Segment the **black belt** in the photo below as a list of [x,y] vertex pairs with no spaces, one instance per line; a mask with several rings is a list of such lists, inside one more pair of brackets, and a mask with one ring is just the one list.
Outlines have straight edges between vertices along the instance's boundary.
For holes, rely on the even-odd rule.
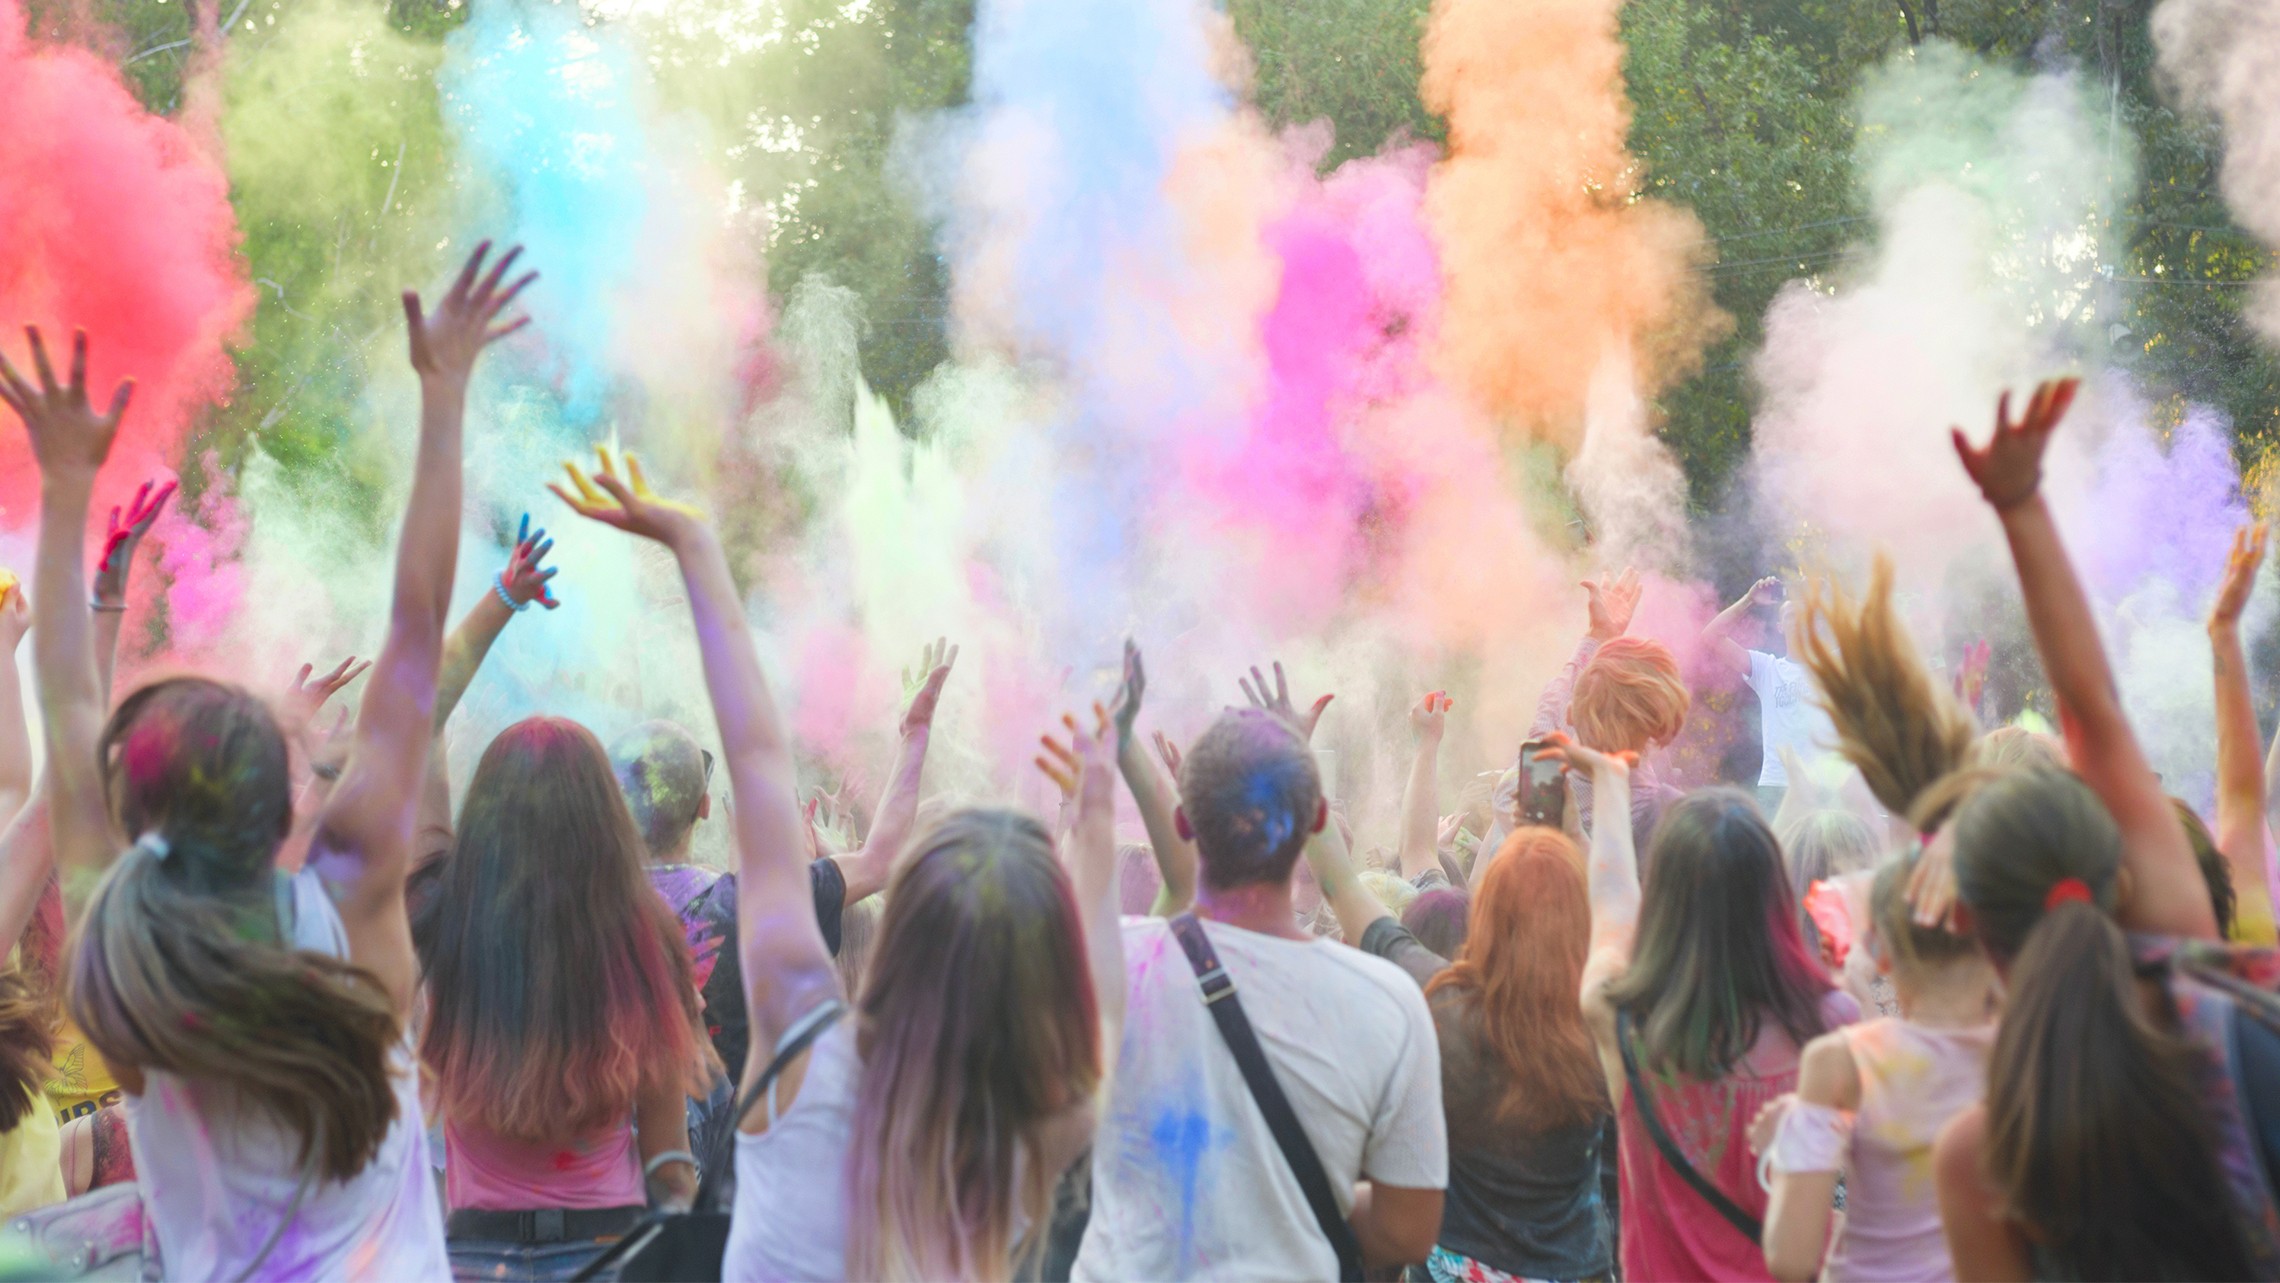
[[447,1220],[447,1239],[453,1242],[476,1241],[528,1244],[610,1239],[625,1235],[642,1219],[648,1209],[639,1205],[590,1209],[547,1209],[508,1211],[460,1209],[451,1212]]

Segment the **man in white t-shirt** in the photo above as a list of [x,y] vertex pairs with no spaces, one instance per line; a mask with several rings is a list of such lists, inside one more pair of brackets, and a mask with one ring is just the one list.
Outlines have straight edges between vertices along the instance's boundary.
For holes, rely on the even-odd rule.
[[[1249,708],[1226,713],[1186,752],[1176,826],[1201,855],[1196,912],[1278,1079],[1332,1184],[1369,1265],[1423,1262],[1438,1233],[1448,1173],[1437,1038],[1418,984],[1391,963],[1297,930],[1292,898],[1293,870],[1307,842],[1327,821],[1320,781],[1303,733],[1275,713]],[[1124,1034],[1093,1152],[1091,1217],[1073,1272],[1078,1280],[1237,1279],[1336,1279],[1338,1260],[1205,1004],[1189,959],[1164,919],[1124,919],[1129,991]]]
[[1782,757],[1785,749],[1802,765],[1833,751],[1837,738],[1809,673],[1784,653],[1750,650],[1733,640],[1730,634],[1750,609],[1780,603],[1780,617],[1775,644],[1785,651],[1798,610],[1793,602],[1784,602],[1780,581],[1770,577],[1757,581],[1745,595],[1718,615],[1705,629],[1704,636],[1724,663],[1742,676],[1760,703],[1763,758],[1758,784],[1761,803],[1769,817],[1777,810],[1791,783]]

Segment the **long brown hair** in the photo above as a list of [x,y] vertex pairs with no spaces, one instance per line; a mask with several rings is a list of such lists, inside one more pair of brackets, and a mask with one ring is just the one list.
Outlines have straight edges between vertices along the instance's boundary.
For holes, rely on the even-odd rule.
[[1033,1231],[1044,1229],[1055,1172],[1046,1171],[1038,1150],[1047,1120],[1088,1100],[1100,1079],[1099,1024],[1082,923],[1071,885],[1041,824],[1012,811],[975,809],[953,813],[915,843],[894,874],[858,1011],[858,1049],[863,1065],[854,1113],[846,1263],[851,1279],[997,1279],[1011,1275],[1016,1205]]
[[2084,1279],[2239,1279],[2253,1276],[2187,1046],[2158,1027],[2143,1008],[2128,947],[2120,930],[2093,904],[2071,900],[2044,913],[2016,957],[2005,1009],[1989,1064],[1985,1164],[1989,1178],[2061,1277]]
[[1508,837],[1475,890],[1467,939],[1460,955],[1427,985],[1427,996],[1450,992],[1463,995],[1482,1042],[1506,1072],[1498,1116],[1535,1131],[1588,1121],[1609,1112],[1605,1083],[1577,998],[1590,942],[1589,902],[1575,845],[1562,833],[1548,828],[1524,826]]
[[259,700],[239,687],[185,676],[153,683],[127,696],[105,727],[97,750],[115,822],[138,843],[112,865],[93,895],[70,963],[69,1010],[91,1045],[110,1063],[229,1087],[300,1137],[300,1160],[333,1181],[351,1178],[374,1157],[398,1111],[386,1060],[401,1034],[392,1000],[373,975],[341,958],[290,948],[278,918],[275,855],[293,820],[286,745],[273,716]]
[[516,1139],[545,1144],[624,1122],[638,1097],[660,1083],[687,1081],[696,1062],[694,989],[689,951],[680,925],[647,880],[645,851],[604,750],[589,730],[567,718],[533,717],[504,730],[488,746],[469,785],[452,851],[443,860],[436,895],[416,935],[431,1002],[420,1053],[435,1075],[445,1116]]
[[40,983],[25,966],[11,965],[0,970],[0,1133],[14,1129],[35,1108],[46,1108],[42,1089],[52,1070],[51,1062],[57,1029],[58,1010],[53,988]]

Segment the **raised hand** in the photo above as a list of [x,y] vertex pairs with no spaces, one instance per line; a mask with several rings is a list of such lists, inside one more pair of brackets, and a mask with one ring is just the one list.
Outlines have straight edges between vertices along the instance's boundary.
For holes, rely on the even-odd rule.
[[170,480],[154,489],[155,481],[144,481],[130,504],[123,510],[115,505],[109,513],[105,540],[92,585],[92,601],[98,609],[123,609],[130,567],[136,550],[178,489],[178,482]]
[[1168,772],[1176,789],[1184,756],[1179,746],[1170,740],[1160,731],[1152,732],[1152,741],[1159,758]]
[[1065,714],[1061,720],[1069,735],[1066,744],[1049,733],[1040,736],[1040,745],[1046,751],[1034,759],[1034,763],[1060,790],[1064,804],[1077,801],[1084,771],[1083,749],[1086,745],[1108,742],[1114,724],[1106,708],[1096,702],[1093,707],[1097,727],[1089,738],[1083,731],[1074,714]]
[[693,506],[659,497],[648,483],[638,460],[630,451],[623,454],[627,477],[621,479],[609,447],[597,446],[598,471],[582,474],[574,463],[566,462],[563,467],[576,491],[575,495],[557,483],[549,483],[549,489],[580,515],[621,530],[671,546],[680,537],[704,523],[703,514]]
[[84,331],[75,331],[68,383],[58,386],[38,327],[25,327],[37,381],[36,388],[0,356],[0,400],[13,409],[25,425],[38,466],[45,477],[68,475],[90,481],[105,460],[136,385],[132,379],[123,380],[114,391],[108,412],[98,414],[89,406],[86,384],[87,339]]
[[2256,576],[2267,549],[2267,524],[2260,521],[2251,526],[2236,531],[2229,555],[2226,572],[2208,621],[2211,630],[2237,626],[2252,592]]
[[1107,711],[1116,731],[1115,752],[1119,757],[1131,747],[1134,727],[1143,702],[1146,680],[1141,654],[1135,642],[1128,638],[1125,643],[1122,679]]
[[333,696],[357,679],[372,666],[370,661],[361,662],[353,655],[345,659],[332,670],[312,680],[313,664],[303,664],[285,696],[286,721],[294,726],[306,727],[314,724],[316,715]]
[[476,246],[450,290],[432,314],[425,312],[418,291],[404,290],[402,301],[407,320],[411,363],[424,379],[436,379],[463,388],[481,351],[489,344],[528,325],[527,315],[500,324],[496,318],[539,274],[529,271],[502,290],[501,282],[522,251],[519,245],[505,253],[486,274],[481,271],[492,244],[487,239]]
[[0,570],[0,659],[14,653],[31,626],[30,608],[21,579],[12,571]]
[[1426,694],[1410,711],[1409,720],[1413,733],[1421,742],[1427,740],[1438,741],[1445,731],[1446,715],[1453,706],[1453,701],[1443,690]]
[[1334,694],[1325,694],[1319,697],[1304,715],[1297,713],[1292,702],[1283,667],[1278,660],[1272,666],[1275,682],[1270,690],[1260,669],[1253,665],[1248,678],[1239,678],[1239,685],[1252,706],[1263,709],[1283,719],[1309,741],[1325,710],[1334,698]]
[[1565,733],[1555,732],[1543,737],[1543,744],[1539,751],[1545,756],[1561,762],[1564,770],[1571,774],[1579,774],[1594,782],[1618,776],[1627,778],[1639,755],[1634,750],[1608,754],[1583,745]]
[[550,582],[559,572],[559,568],[543,566],[544,559],[554,546],[543,528],[532,531],[529,516],[526,512],[521,519],[514,550],[507,566],[498,577],[497,588],[511,607],[519,612],[535,602],[551,611],[562,603],[551,593]]
[[907,703],[900,725],[900,733],[905,737],[930,728],[938,707],[939,699],[958,657],[958,647],[948,643],[946,638],[939,638],[925,647],[917,669],[904,669],[902,676]]
[[1752,606],[1761,607],[1775,605],[1782,599],[1782,585],[1778,577],[1769,576],[1756,581],[1749,590],[1747,597]]
[[1620,574],[1595,580],[1583,580],[1581,585],[1587,593],[1588,631],[1590,636],[1603,642],[1622,636],[1629,628],[1642,593],[1642,587],[1636,568],[1626,567]]
[[1973,448],[1960,427],[1951,429],[1953,443],[1965,468],[1989,504],[2000,512],[2020,505],[2037,495],[2041,479],[2041,462],[2051,435],[2066,413],[2078,390],[2079,380],[2070,378],[2043,382],[2036,387],[2024,415],[2014,424],[2009,415],[2010,393],[2006,390],[1999,400],[1994,434],[1984,448]]

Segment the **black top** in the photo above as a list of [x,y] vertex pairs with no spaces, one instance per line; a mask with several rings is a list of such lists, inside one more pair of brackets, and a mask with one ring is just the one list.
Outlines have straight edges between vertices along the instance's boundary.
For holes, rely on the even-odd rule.
[[[749,1023],[738,942],[737,879],[732,872],[706,878],[706,871],[686,866],[652,866],[652,881],[683,924],[703,1005],[704,1021],[732,1082],[741,1082],[749,1044]],[[809,863],[816,919],[828,951],[836,958],[840,948],[846,884],[837,862],[825,857]]]
[[[1600,1176],[1604,1115],[1549,1130],[1528,1130],[1498,1116],[1505,1077],[1500,1060],[1481,1041],[1468,995],[1445,990],[1428,998],[1440,1047],[1450,1172],[1438,1245],[1497,1270],[1525,1278],[1580,1279],[1604,1276],[1611,1272],[1610,1235]],[[1382,918],[1366,929],[1361,947],[1402,967],[1422,984],[1445,965],[1394,918]]]

